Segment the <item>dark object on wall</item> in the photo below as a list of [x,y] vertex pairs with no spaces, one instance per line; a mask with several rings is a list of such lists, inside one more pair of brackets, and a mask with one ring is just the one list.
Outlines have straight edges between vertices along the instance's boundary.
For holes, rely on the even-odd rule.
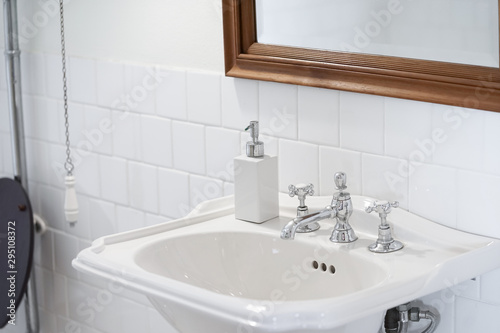
[[20,183],[8,178],[2,178],[0,181],[0,308],[3,313],[0,313],[0,328],[3,328],[7,323],[16,324],[16,311],[25,293],[30,274],[32,264],[34,236],[33,217],[31,205],[28,197]]

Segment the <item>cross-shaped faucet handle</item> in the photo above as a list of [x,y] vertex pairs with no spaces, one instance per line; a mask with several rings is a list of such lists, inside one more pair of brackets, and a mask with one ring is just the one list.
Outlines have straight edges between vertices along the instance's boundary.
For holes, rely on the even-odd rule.
[[391,202],[385,201],[375,201],[365,208],[365,213],[370,213],[374,211],[378,213],[379,215],[381,214],[386,215],[391,212],[392,208],[396,208],[400,206],[398,201]]

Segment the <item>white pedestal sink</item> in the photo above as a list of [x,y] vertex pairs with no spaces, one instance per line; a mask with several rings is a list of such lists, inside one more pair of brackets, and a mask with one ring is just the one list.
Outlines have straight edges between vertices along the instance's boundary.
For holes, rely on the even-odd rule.
[[[280,217],[260,225],[234,219],[232,196],[204,203],[187,217],[155,226],[100,238],[78,255],[73,264],[78,270],[116,281],[133,290],[146,294],[161,314],[182,333],[215,332],[219,333],[316,332],[343,333],[375,333],[379,331],[385,310],[479,275],[500,266],[500,240],[473,235],[447,228],[399,209],[394,210],[388,218],[396,238],[406,246],[398,252],[383,254],[372,253],[366,247],[377,239],[378,216],[366,214],[363,209],[368,198],[352,196],[354,211],[350,221],[359,238],[356,242],[348,244],[334,244],[328,240],[334,224],[333,220],[322,221],[320,231],[304,234],[297,234],[294,240],[283,240],[279,238],[281,228],[295,216],[296,201],[284,195],[280,197]],[[311,212],[321,209],[330,203],[330,197],[309,197],[308,204]]]

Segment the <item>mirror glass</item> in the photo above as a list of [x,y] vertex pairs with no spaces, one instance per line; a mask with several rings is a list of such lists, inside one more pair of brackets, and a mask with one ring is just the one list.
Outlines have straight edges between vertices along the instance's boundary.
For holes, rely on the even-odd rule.
[[499,15],[498,0],[256,0],[257,39],[258,43],[313,49],[350,52],[401,57],[499,68],[500,64],[499,45]]

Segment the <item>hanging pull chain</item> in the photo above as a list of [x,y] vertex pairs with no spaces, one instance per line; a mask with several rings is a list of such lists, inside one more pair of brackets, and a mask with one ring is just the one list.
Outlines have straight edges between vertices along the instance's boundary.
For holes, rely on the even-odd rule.
[[68,175],[72,175],[73,170],[74,166],[72,162],[70,146],[69,127],[68,101],[67,92],[66,60],[65,46],[64,23],[64,12],[63,1],[65,0],[60,0],[60,22],[61,30],[60,28],[61,40],[62,66],[63,82],[64,113],[65,122],[66,154],[66,160],[64,165]]
[[64,110],[65,126],[65,132],[66,158],[64,166],[67,173],[65,180],[66,189],[64,207],[66,220],[70,223],[70,226],[74,226],[78,219],[78,214],[79,212],[77,198],[75,188],[75,179],[73,175],[74,166],[72,161],[70,145],[69,124],[68,99],[67,94],[66,58],[65,47],[64,24],[64,13],[63,0],[60,0],[60,7],[61,43],[62,63],[63,85]]

